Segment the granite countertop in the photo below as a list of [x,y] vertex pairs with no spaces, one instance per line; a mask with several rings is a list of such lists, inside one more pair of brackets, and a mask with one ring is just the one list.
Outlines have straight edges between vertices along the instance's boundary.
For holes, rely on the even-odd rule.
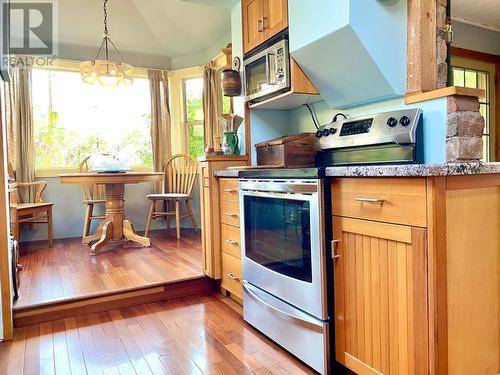
[[500,163],[482,163],[477,162],[473,163],[427,164],[391,165],[365,166],[327,167],[325,173],[326,177],[420,177],[443,176],[475,175],[482,174],[500,174]]
[[[349,166],[327,167],[325,173],[326,177],[420,177],[443,176],[475,175],[484,174],[500,174],[500,162],[490,163],[476,163],[424,164],[392,165],[360,166]],[[236,178],[240,177],[239,173],[241,170],[235,169],[215,171],[215,177]]]

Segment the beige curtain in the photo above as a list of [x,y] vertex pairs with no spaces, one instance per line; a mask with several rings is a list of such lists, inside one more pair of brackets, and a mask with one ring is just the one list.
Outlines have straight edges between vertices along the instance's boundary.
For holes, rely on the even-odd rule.
[[[35,181],[35,148],[33,130],[31,78],[31,67],[22,67],[13,69],[11,82],[5,84],[7,103],[6,107],[8,147],[9,159],[15,171],[17,181],[24,182],[31,182]],[[21,192],[23,202],[34,202],[34,189],[27,189]]]
[[[154,171],[158,172],[163,170],[164,166],[171,154],[171,146],[170,142],[171,128],[171,120],[169,104],[169,89],[167,72],[156,70],[148,70],[148,76],[150,85],[151,103],[151,135]],[[162,187],[162,183],[157,183],[154,187],[154,193],[161,193]],[[158,202],[160,207],[162,202]]]
[[222,102],[222,98],[220,86],[220,75],[218,71],[214,69],[212,65],[204,66],[203,79],[204,82],[203,91],[204,127],[205,140],[205,144],[213,145],[213,134],[221,134],[217,124],[217,118],[221,115]]

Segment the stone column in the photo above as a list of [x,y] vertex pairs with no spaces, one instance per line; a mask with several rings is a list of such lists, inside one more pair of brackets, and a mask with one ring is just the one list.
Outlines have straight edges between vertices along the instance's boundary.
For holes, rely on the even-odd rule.
[[437,2],[436,21],[436,36],[437,40],[436,57],[437,69],[436,78],[436,88],[443,88],[447,86],[448,76],[447,51],[448,53],[447,34],[447,26],[449,21],[446,16],[447,10],[447,0],[440,0]]
[[484,119],[479,111],[480,106],[478,97],[458,95],[448,96],[447,134],[447,139],[446,143],[447,151],[447,163],[460,162],[476,162],[481,160],[483,156],[483,141]]

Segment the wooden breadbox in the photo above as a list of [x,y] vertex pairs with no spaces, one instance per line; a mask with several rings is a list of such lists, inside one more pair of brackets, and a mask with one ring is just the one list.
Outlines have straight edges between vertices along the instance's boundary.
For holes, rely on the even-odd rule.
[[297,167],[313,167],[315,164],[315,156],[314,143],[315,137],[314,133],[302,133],[297,135],[285,136],[256,144],[257,162],[258,165],[280,166],[290,168]]

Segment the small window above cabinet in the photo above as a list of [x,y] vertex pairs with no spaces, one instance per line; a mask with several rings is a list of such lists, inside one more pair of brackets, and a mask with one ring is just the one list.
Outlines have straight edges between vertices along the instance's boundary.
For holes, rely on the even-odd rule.
[[242,0],[243,27],[243,39],[244,53],[246,54],[288,27],[288,0]]

